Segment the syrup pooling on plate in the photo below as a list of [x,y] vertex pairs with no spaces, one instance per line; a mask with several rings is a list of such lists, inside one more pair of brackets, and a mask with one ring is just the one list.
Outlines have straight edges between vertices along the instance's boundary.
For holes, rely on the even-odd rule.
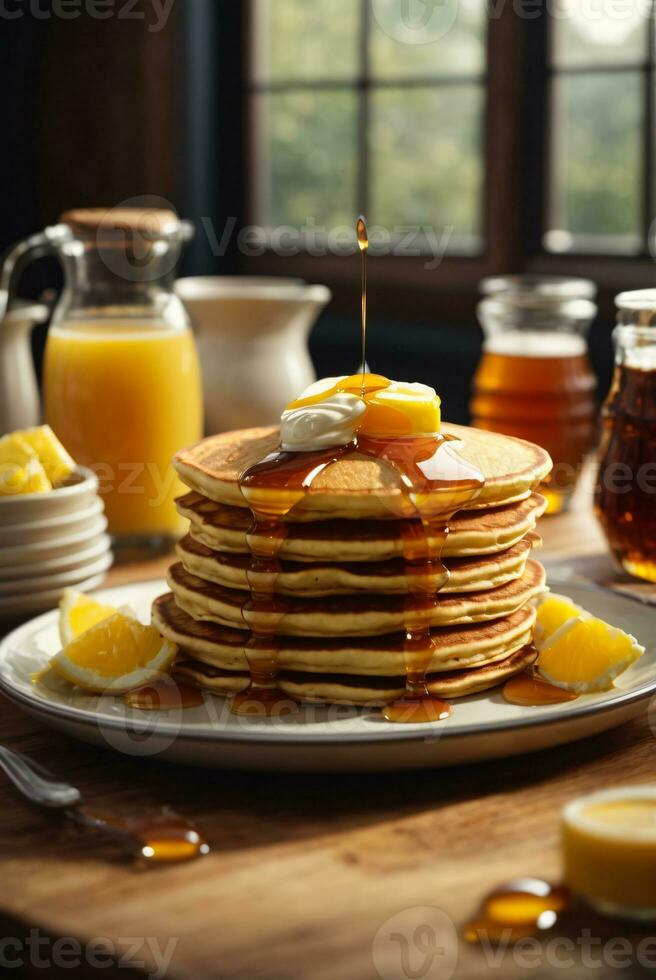
[[566,703],[577,699],[577,694],[559,687],[541,678],[534,669],[529,669],[509,679],[503,687],[503,696],[509,703],[521,706],[535,707],[552,704]]
[[204,702],[202,691],[196,687],[176,681],[173,677],[166,675],[146,685],[128,692],[123,697],[123,702],[129,707],[142,710],[162,710],[160,711],[191,708],[201,706]]
[[452,516],[482,492],[484,475],[457,454],[451,438],[440,434],[440,402],[433,390],[423,385],[393,383],[383,376],[366,373],[366,259],[369,240],[365,220],[360,217],[356,228],[363,264],[362,293],[362,374],[315,384],[289,406],[282,417],[281,448],[241,474],[240,487],[254,519],[248,539],[251,556],[248,578],[251,595],[243,610],[244,623],[252,632],[245,649],[251,676],[249,688],[233,700],[233,711],[249,714],[254,701],[259,701],[270,714],[275,709],[279,634],[289,602],[275,592],[280,569],[279,554],[286,532],[286,520],[326,467],[356,454],[387,462],[399,473],[404,505],[395,516],[406,515],[408,501],[418,517],[403,522],[404,553],[408,588],[405,611],[405,643],[406,691],[404,697],[384,711],[388,721],[423,722],[447,718],[452,708],[444,702],[430,697],[426,680],[434,652],[429,619],[449,575],[441,559]]

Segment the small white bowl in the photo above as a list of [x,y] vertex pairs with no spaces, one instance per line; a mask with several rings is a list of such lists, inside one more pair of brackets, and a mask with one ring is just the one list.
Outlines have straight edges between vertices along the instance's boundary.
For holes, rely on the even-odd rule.
[[[31,614],[50,610],[56,607],[66,588],[59,587],[41,592],[33,593],[21,596],[0,597],[0,620],[4,623],[12,623],[24,618]],[[103,583],[106,572],[73,584],[80,591],[87,592],[100,587]]]
[[97,477],[90,470],[78,467],[66,484],[48,493],[0,497],[0,620],[13,621],[56,605],[67,587],[75,587],[84,590],[100,586],[113,561],[103,502],[98,494],[99,484]]
[[79,466],[66,483],[66,484],[48,493],[7,495],[0,496],[0,527],[7,527],[18,524],[28,524],[73,515],[90,506],[97,496],[99,488],[98,477],[91,471]]
[[110,568],[113,561],[113,555],[108,548],[101,556],[67,571],[27,578],[15,579],[8,581],[0,581],[0,598],[18,598],[31,595],[35,593],[57,589],[63,590],[89,578],[97,576],[105,572]]
[[49,543],[63,539],[69,540],[76,534],[78,540],[83,541],[92,533],[98,533],[97,529],[106,530],[107,520],[104,516],[104,504],[98,496],[90,505],[79,512],[32,523],[23,523],[0,528],[0,548],[21,547],[41,543]]
[[89,538],[85,535],[84,541],[58,549],[54,548],[30,547],[23,549],[8,549],[12,552],[18,551],[17,560],[12,563],[6,560],[1,548],[0,550],[0,582],[16,581],[19,585],[23,579],[40,577],[44,575],[52,575],[84,566],[104,556],[111,548],[111,538],[102,533]]

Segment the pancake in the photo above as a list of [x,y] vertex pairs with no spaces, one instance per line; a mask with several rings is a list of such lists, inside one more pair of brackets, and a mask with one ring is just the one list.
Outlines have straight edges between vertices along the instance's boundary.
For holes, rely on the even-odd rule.
[[[249,594],[233,589],[226,589],[189,574],[180,562],[169,569],[168,581],[179,605],[194,618],[207,620],[239,629],[257,628],[263,632],[273,629],[277,634],[301,636],[374,636],[404,630],[406,596],[393,595],[367,595],[324,597],[319,599],[285,599],[282,609],[269,613],[251,609]],[[529,558],[523,577],[490,591],[437,595],[434,605],[423,613],[414,614],[414,620],[434,627],[489,620],[509,615],[544,590],[546,582],[544,570],[538,562]]]
[[[414,591],[419,576],[407,574],[404,559],[391,559],[381,562],[331,563],[282,561],[274,585],[275,592],[282,595],[308,597],[360,593],[403,594]],[[447,593],[489,590],[521,577],[532,549],[542,542],[536,532],[530,532],[523,540],[509,549],[491,556],[446,559],[445,566],[450,573],[448,583],[441,591]],[[257,585],[257,574],[249,571],[251,560],[248,555],[220,552],[208,548],[189,535],[178,544],[176,551],[186,570],[193,575],[223,587],[249,591],[252,583]],[[439,588],[440,579],[436,571],[431,579],[425,575],[420,578],[435,590]]]
[[[404,633],[379,637],[314,639],[302,637],[281,637],[277,660],[280,670],[314,673],[353,674],[377,677],[402,676],[405,668]],[[534,607],[529,604],[509,616],[481,624],[439,628],[432,632],[433,654],[430,669],[433,673],[478,667],[503,659],[531,641],[536,614]],[[244,649],[249,634],[209,622],[196,620],[177,605],[174,595],[170,594],[157,598],[152,607],[152,621],[165,637],[178,645],[184,655],[228,673],[241,673],[247,677],[248,664]]]
[[[326,467],[315,479],[306,494],[289,515],[289,521],[316,521],[339,518],[385,519],[417,516],[396,468],[384,460],[355,454]],[[443,432],[460,440],[457,446],[459,455],[482,472],[486,481],[481,493],[472,505],[475,509],[505,504],[526,498],[550,472],[553,463],[546,451],[529,442],[473,428],[444,424]],[[225,433],[208,438],[176,455],[174,465],[183,481],[188,487],[216,502],[241,507],[247,506],[239,486],[240,474],[279,447],[279,428],[258,428]]]
[[[362,707],[378,707],[402,697],[405,691],[405,677],[376,678],[347,675],[318,674],[314,675],[282,671],[277,679],[282,701],[285,694],[297,701],[347,704]],[[496,687],[534,663],[537,657],[536,651],[531,646],[522,646],[508,657],[476,669],[433,674],[427,677],[427,688],[432,696],[449,700],[474,694]],[[234,674],[194,661],[184,661],[175,665],[173,674],[181,680],[220,696],[229,696],[248,688],[249,678],[247,673]]]
[[[375,561],[403,556],[403,539],[399,522],[364,520],[353,521],[331,520],[312,523],[291,523],[286,526],[286,534],[279,553],[281,559],[300,561]],[[478,556],[502,551],[516,544],[532,529],[546,508],[546,501],[540,494],[534,493],[522,502],[476,512],[465,512],[455,515],[449,523],[450,532],[443,550],[443,557]],[[214,550],[249,554],[247,535],[252,523],[250,512],[242,508],[218,504],[193,491],[179,499],[177,505],[180,514],[191,521],[191,532],[194,539]]]

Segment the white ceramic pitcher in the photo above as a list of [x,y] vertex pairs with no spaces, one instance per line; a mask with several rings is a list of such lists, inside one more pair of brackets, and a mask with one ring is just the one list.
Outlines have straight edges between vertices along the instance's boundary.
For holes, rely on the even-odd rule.
[[331,291],[323,285],[309,285],[300,280],[244,276],[240,277],[195,277],[178,280],[175,287],[196,328],[197,341],[203,372],[206,421],[210,432],[277,423],[284,407],[317,378],[306,346],[309,333],[321,311],[331,299]]
[[30,336],[34,326],[47,320],[51,312],[46,305],[15,302],[0,323],[0,436],[13,431],[38,425],[41,420],[40,399],[32,359]]

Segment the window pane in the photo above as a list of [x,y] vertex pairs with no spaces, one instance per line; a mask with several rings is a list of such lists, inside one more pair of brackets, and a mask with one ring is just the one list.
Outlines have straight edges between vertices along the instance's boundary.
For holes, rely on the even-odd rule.
[[[630,249],[639,246],[642,203],[642,173],[641,156],[643,121],[643,78],[640,72],[615,72],[608,74],[594,73],[566,76],[555,79],[553,94],[553,133],[551,231],[547,237],[547,244],[557,251],[577,246],[570,236],[582,236],[587,246],[587,238],[599,239],[597,247],[611,251],[618,247]],[[613,239],[605,243],[604,236]]]
[[648,51],[648,24],[649,0],[631,0],[624,2],[594,4],[589,0],[554,0],[552,19],[553,59],[558,66],[579,65],[637,64],[646,60]]
[[371,0],[370,29],[370,55],[372,76],[380,78],[457,75],[470,75],[482,72],[485,67],[486,11],[485,0],[442,0],[436,3],[425,0]]
[[346,222],[351,224],[356,210],[356,95],[352,92],[338,91],[311,91],[255,96],[256,128],[259,143],[254,156],[256,195],[258,202],[256,220],[266,226],[292,225],[299,228],[309,219],[328,226]]
[[335,79],[354,78],[358,73],[359,44],[361,23],[360,3],[355,0],[331,0],[327,2],[310,2],[306,0],[255,0],[255,37],[252,75],[256,81],[312,79],[324,78]]
[[482,145],[483,87],[475,84],[455,85],[434,88],[382,89],[372,93],[370,146],[371,172],[369,213],[372,221],[390,227],[406,225],[429,226],[439,234],[449,225],[452,229],[450,240],[453,250],[480,234],[481,224],[483,170]]

